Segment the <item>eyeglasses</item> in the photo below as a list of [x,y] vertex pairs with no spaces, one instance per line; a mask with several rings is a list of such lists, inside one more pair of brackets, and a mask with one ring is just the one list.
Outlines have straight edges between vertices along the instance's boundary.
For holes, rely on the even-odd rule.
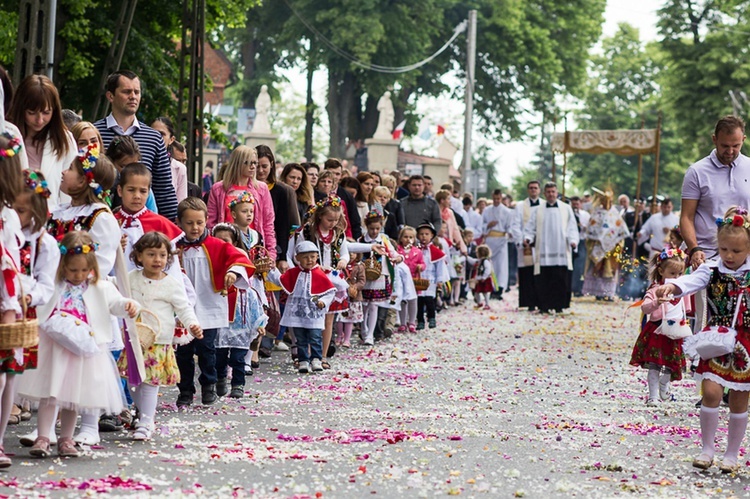
[[253,161],[247,162],[246,160],[243,164],[257,167],[259,163],[257,162],[259,161]]

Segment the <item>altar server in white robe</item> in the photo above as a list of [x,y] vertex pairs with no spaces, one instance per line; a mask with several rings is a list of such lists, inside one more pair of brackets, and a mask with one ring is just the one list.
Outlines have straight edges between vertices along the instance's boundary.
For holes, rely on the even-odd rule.
[[502,204],[502,193],[500,189],[496,189],[492,196],[493,204],[487,207],[482,214],[483,220],[483,229],[482,233],[485,239],[485,244],[492,250],[492,265],[497,281],[498,288],[493,295],[497,298],[502,299],[502,293],[508,286],[508,241],[513,221],[513,212]]
[[673,204],[671,198],[665,198],[660,207],[660,212],[652,214],[649,218],[643,225],[638,234],[638,244],[640,245],[648,242],[647,247],[650,247],[650,257],[660,253],[669,240],[669,231],[679,224],[679,217],[673,213]]
[[557,199],[558,191],[555,183],[546,183],[544,191],[545,201],[531,216],[524,229],[524,247],[534,243],[536,250],[534,257],[534,274],[537,285],[536,290],[540,312],[547,313],[552,310],[558,313],[570,306],[572,265],[572,250],[577,247],[579,240],[579,233],[574,213],[569,205]]
[[534,311],[538,306],[534,282],[533,245],[524,245],[524,229],[532,214],[537,210],[540,203],[540,182],[533,180],[527,183],[528,198],[516,204],[511,233],[511,238],[517,249],[519,308],[528,307],[528,311]]

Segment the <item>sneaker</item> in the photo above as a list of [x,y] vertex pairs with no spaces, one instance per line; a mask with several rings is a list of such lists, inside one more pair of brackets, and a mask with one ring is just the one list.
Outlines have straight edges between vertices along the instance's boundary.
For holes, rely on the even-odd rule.
[[[81,431],[74,437],[74,441],[79,444],[91,446],[92,445],[96,445],[100,443],[100,437],[98,433],[93,433],[89,431]],[[63,439],[62,438],[58,440],[58,447]]]
[[363,345],[368,346],[373,346],[374,344],[372,340],[364,340],[363,343]]
[[310,366],[309,362],[305,361],[301,361],[299,364],[298,372],[302,374],[306,374],[310,372]]
[[216,395],[220,397],[222,397],[228,394],[229,390],[229,384],[227,378],[219,378],[216,387]]
[[44,458],[51,455],[50,439],[43,437],[37,437],[34,442],[29,452],[30,455],[34,457]]
[[57,446],[58,452],[59,457],[79,457],[80,453],[76,447],[75,442],[70,437],[64,437],[59,439]]
[[276,343],[273,349],[273,350],[277,351],[286,352],[290,350],[289,346],[285,343],[283,341],[279,341],[281,342]]
[[124,426],[122,420],[119,415],[111,415],[103,415],[99,420],[98,426],[100,432],[110,432],[121,431]]
[[[36,441],[38,436],[38,432],[35,428],[33,431],[27,434],[20,437],[19,440],[20,444],[25,447],[32,447]],[[57,437],[54,433],[49,437],[49,441],[51,445],[57,445]]]
[[425,328],[425,323],[423,322],[418,322],[416,328],[416,330],[424,330]]
[[654,407],[658,405],[658,403],[656,399],[648,399],[646,403],[646,406],[649,407]]
[[411,333],[416,333],[417,328],[415,324],[408,324],[408,331]]
[[436,319],[433,318],[428,320],[429,328],[432,329],[436,328]]
[[218,396],[216,390],[216,384],[210,384],[208,385],[203,385],[201,389],[201,401],[203,405],[212,405],[218,400]]
[[316,358],[312,360],[311,365],[313,373],[314,372],[319,372],[323,371],[322,363],[321,360]]
[[136,441],[146,441],[151,440],[152,436],[153,430],[152,426],[144,424],[142,425],[139,424],[133,434],[132,439]]
[[235,398],[239,399],[244,397],[244,386],[242,385],[233,385],[230,392],[229,397],[231,398]]
[[194,397],[194,394],[190,392],[183,392],[181,391],[177,399],[176,404],[178,408],[192,405]]

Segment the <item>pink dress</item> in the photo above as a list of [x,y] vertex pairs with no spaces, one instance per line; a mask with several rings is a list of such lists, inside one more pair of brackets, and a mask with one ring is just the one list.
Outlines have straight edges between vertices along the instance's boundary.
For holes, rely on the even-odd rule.
[[412,277],[417,277],[418,273],[417,268],[419,264],[424,271],[425,265],[424,257],[420,249],[413,245],[407,249],[399,245],[397,251],[400,255],[404,257],[404,262],[408,267],[411,273]]

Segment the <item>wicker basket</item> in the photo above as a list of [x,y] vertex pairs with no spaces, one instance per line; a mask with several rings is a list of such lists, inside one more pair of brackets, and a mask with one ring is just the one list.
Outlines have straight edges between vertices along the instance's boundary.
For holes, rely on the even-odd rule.
[[23,315],[22,320],[18,320],[14,323],[0,324],[0,349],[27,348],[37,345],[39,340],[38,323],[38,319],[27,319],[27,306],[23,289],[23,285],[19,276],[18,280],[22,298],[21,302]]
[[367,281],[374,281],[381,277],[382,271],[382,266],[380,262],[376,259],[371,257],[362,261],[365,268],[365,276]]
[[[141,346],[145,350],[151,347],[154,343],[158,334],[158,332],[161,328],[160,320],[155,314],[146,309],[141,309],[140,316],[136,322],[136,329]],[[156,329],[153,326],[143,322],[144,315],[147,315],[151,317],[155,323]]]
[[257,246],[251,249],[251,254],[253,258],[253,264],[255,267],[255,272],[263,274],[264,273],[268,273],[271,269],[273,265],[273,261],[270,257],[266,248],[262,246]]
[[421,274],[417,273],[417,277],[413,278],[414,285],[416,290],[419,291],[424,291],[428,289],[430,285],[430,280],[421,278]]

